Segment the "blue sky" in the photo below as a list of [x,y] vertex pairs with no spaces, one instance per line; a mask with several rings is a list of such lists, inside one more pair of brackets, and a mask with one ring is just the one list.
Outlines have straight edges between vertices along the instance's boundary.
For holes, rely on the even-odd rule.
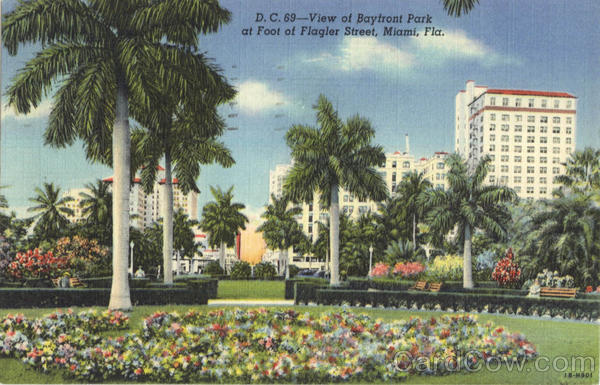
[[[232,22],[216,34],[201,37],[202,49],[220,65],[230,80],[239,89],[238,104],[221,108],[230,126],[239,128],[224,135],[223,139],[232,151],[237,164],[229,169],[205,165],[198,181],[200,187],[199,208],[211,200],[208,185],[235,186],[236,198],[256,213],[268,200],[268,173],[276,164],[289,162],[289,151],[284,140],[285,130],[293,124],[314,124],[313,104],[320,93],[326,94],[344,118],[357,113],[370,119],[377,132],[376,140],[388,152],[404,149],[404,133],[410,134],[411,154],[428,157],[434,151],[453,151],[454,97],[468,79],[495,88],[511,88],[570,92],[578,97],[577,149],[588,145],[600,147],[600,65],[600,29],[596,26],[600,16],[600,5],[594,0],[569,1],[565,0],[495,1],[485,0],[470,14],[457,19],[445,16],[440,0],[422,1],[380,0],[286,1],[228,0],[220,3],[234,14]],[[109,168],[87,163],[79,144],[67,149],[56,150],[44,146],[42,138],[51,104],[49,99],[29,116],[18,116],[3,107],[1,153],[1,185],[11,207],[22,213],[34,188],[44,182],[54,182],[64,189],[78,187],[111,173]],[[396,15],[432,15],[433,26],[444,29],[444,38],[383,37],[371,38],[327,37],[241,36],[242,28],[252,26],[257,12],[304,15],[312,12],[341,17],[349,13]],[[6,104],[4,91],[15,74],[39,47],[29,46],[13,57],[2,51],[2,106]],[[16,0],[3,0],[3,13],[13,9]],[[330,26],[343,29],[345,25],[337,21]],[[308,23],[296,21],[297,29]]]

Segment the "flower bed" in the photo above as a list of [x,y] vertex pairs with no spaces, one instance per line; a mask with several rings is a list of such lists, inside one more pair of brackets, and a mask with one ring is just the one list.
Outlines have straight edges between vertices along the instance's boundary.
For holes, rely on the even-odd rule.
[[514,361],[529,360],[537,355],[535,347],[520,334],[512,333],[491,323],[481,324],[472,315],[458,315],[384,323],[366,316],[346,312],[324,314],[317,318],[291,310],[281,311],[227,309],[208,312],[189,312],[185,314],[158,312],[145,319],[141,331],[114,338],[100,338],[94,332],[123,328],[129,320],[120,313],[54,313],[42,319],[30,321],[21,316],[9,316],[2,321],[3,331],[0,335],[3,355],[22,358],[24,362],[42,371],[62,368],[79,380],[96,381],[115,379],[139,381],[178,382],[287,382],[306,383],[347,381],[397,380],[419,373],[441,375],[462,370],[477,364],[477,360]]

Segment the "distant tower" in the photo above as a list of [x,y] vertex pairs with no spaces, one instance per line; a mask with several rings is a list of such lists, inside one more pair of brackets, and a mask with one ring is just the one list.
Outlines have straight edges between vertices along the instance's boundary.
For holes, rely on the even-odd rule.
[[409,139],[408,133],[406,133],[405,136],[405,150],[406,148],[405,154],[410,154]]

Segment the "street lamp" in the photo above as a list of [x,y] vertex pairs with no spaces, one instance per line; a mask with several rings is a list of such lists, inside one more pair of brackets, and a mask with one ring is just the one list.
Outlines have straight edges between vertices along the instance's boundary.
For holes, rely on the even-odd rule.
[[370,278],[370,273],[372,269],[372,263],[373,247],[371,244],[369,247],[369,270],[368,275]]
[[129,273],[132,278],[133,278],[134,274],[134,270],[133,253],[134,247],[135,245],[133,239],[130,243],[130,262]]

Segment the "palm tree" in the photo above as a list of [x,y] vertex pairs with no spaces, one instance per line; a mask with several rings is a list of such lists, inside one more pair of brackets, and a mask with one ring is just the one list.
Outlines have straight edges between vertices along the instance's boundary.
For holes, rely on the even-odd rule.
[[415,251],[417,247],[416,232],[418,223],[424,214],[426,207],[424,203],[424,196],[427,190],[433,187],[432,183],[429,180],[425,179],[424,172],[413,171],[404,176],[397,191],[401,198],[401,200],[406,207],[407,214],[412,217],[412,246]]
[[576,194],[567,194],[551,200],[540,201],[539,209],[531,218],[532,230],[528,235],[525,245],[519,258],[526,276],[533,278],[539,273],[542,267],[559,271],[562,276],[568,274],[574,277],[577,283],[583,285],[591,285],[597,283],[600,279],[600,209],[592,200],[590,195]]
[[[170,104],[163,102],[162,108],[157,107],[155,111],[164,111],[164,116],[154,120],[161,122],[156,129],[147,131],[141,130],[134,131],[133,139],[144,167],[142,171],[142,184],[147,194],[152,192],[156,178],[156,172],[159,160],[164,154],[165,164],[165,183],[163,184],[165,201],[162,207],[163,227],[163,256],[164,284],[173,284],[172,268],[173,242],[173,201],[172,170],[174,170],[181,190],[185,195],[191,190],[199,192],[195,181],[199,177],[200,171],[199,164],[207,164],[216,162],[225,167],[229,167],[235,164],[230,152],[223,143],[216,140],[216,136],[222,134],[224,130],[224,123],[217,113],[215,104],[207,106],[202,113],[196,112],[191,114],[184,111],[181,105]],[[218,83],[225,83],[222,97],[214,97],[217,102],[228,100],[235,92],[221,78],[212,80]],[[169,101],[169,95],[165,94],[163,100]],[[151,112],[147,116],[153,116]]]
[[260,216],[266,220],[256,230],[263,233],[263,237],[268,247],[273,250],[280,250],[282,256],[281,260],[285,267],[285,277],[289,280],[289,264],[288,249],[295,246],[301,242],[304,235],[298,223],[294,217],[302,213],[301,207],[295,206],[289,207],[290,203],[286,196],[278,198],[273,194],[271,196],[271,203],[265,207],[265,212]]
[[476,4],[479,4],[479,0],[442,0],[444,5],[444,9],[448,12],[449,15],[459,17],[464,13],[465,14],[469,13],[473,9]]
[[109,185],[100,179],[99,179],[94,183],[89,183],[84,186],[90,191],[79,193],[81,200],[79,204],[82,209],[82,215],[85,216],[88,223],[106,226],[110,226],[112,209],[112,194],[110,191]]
[[314,193],[319,193],[321,206],[329,208],[330,212],[331,285],[339,285],[339,189],[342,188],[363,200],[371,199],[377,201],[387,198],[387,189],[381,175],[373,168],[386,160],[382,147],[371,145],[375,132],[368,120],[357,115],[350,118],[344,123],[339,118],[331,103],[321,94],[316,105],[318,128],[300,125],[295,125],[288,131],[286,138],[294,163],[284,183],[284,189],[293,201],[312,202]]
[[565,174],[556,177],[555,181],[576,192],[582,193],[600,189],[600,150],[595,150],[591,147],[587,147],[582,151],[577,151],[571,154],[571,155],[564,164],[566,168]]
[[34,232],[39,238],[43,237],[46,239],[56,239],[60,237],[62,232],[68,227],[69,222],[66,216],[74,214],[73,210],[67,207],[67,203],[73,201],[73,197],[66,197],[60,198],[60,188],[53,185],[53,183],[44,183],[43,190],[38,187],[35,188],[36,196],[29,200],[37,205],[27,209],[30,212],[36,212],[33,218],[37,221],[34,227]]
[[127,276],[129,225],[130,145],[129,116],[141,120],[151,101],[159,98],[157,83],[162,84],[167,77],[179,94],[178,100],[189,101],[192,110],[195,95],[206,92],[204,80],[208,75],[205,56],[195,53],[200,33],[216,32],[222,24],[230,21],[230,13],[219,6],[218,1],[206,1],[201,4],[184,0],[160,1],[76,0],[31,0],[22,2],[11,12],[5,15],[1,38],[10,55],[16,55],[20,44],[41,43],[43,48],[17,75],[8,90],[8,104],[14,106],[18,112],[26,114],[40,103],[43,95],[52,91],[53,82],[60,81],[60,86],[54,96],[53,106],[45,136],[46,143],[56,147],[62,147],[73,144],[76,139],[82,139],[89,159],[111,165],[114,169],[113,201],[113,277],[109,307],[113,309],[131,309]]
[[244,230],[245,226],[248,221],[247,217],[240,212],[246,207],[240,203],[232,203],[233,197],[233,186],[226,191],[222,191],[220,187],[215,188],[211,185],[210,189],[215,200],[206,204],[203,208],[202,219],[199,226],[205,231],[209,233],[209,242],[212,248],[218,246],[220,249],[220,264],[223,269],[227,268],[225,256],[226,247],[232,247],[235,243],[235,238],[240,229]]
[[433,233],[445,234],[454,229],[458,230],[459,240],[463,240],[463,286],[468,289],[473,287],[471,256],[471,240],[473,232],[478,228],[498,237],[505,237],[505,226],[510,220],[510,213],[504,203],[513,201],[517,196],[512,189],[504,186],[488,185],[483,184],[487,175],[490,158],[486,156],[477,164],[474,170],[470,172],[465,161],[457,153],[447,157],[446,162],[450,169],[447,175],[449,186],[448,191],[441,188],[429,190],[426,195],[424,201],[430,208],[428,219]]

